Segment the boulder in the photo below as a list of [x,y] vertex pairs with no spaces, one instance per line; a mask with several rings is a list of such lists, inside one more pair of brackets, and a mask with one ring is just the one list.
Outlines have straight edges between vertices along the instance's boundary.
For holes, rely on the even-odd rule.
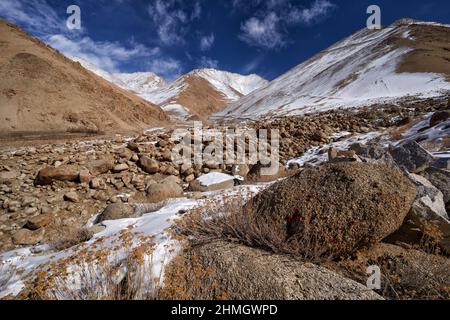
[[52,214],[46,213],[48,214],[43,214],[33,217],[29,219],[28,220],[25,226],[26,229],[33,230],[37,230],[46,226],[51,223],[53,216]]
[[396,163],[401,167],[412,173],[418,173],[423,171],[428,168],[435,159],[430,153],[420,146],[417,142],[413,141],[408,142],[404,143],[397,147],[390,150],[390,152]]
[[91,175],[95,176],[98,175],[107,173],[111,170],[112,170],[114,165],[114,161],[111,159],[100,159],[102,160],[98,160],[92,161],[87,164],[86,163],[86,168],[90,171]]
[[435,224],[441,235],[440,245],[443,251],[450,254],[450,223],[444,202],[442,193],[428,181],[428,180],[421,176],[410,174],[410,178],[416,184],[418,193],[415,201],[408,216],[422,231],[426,230],[430,223]]
[[119,164],[115,166],[114,165],[113,171],[114,173],[118,173],[129,170],[129,169],[128,165],[124,163],[125,164]]
[[231,171],[231,173],[235,176],[240,176],[244,178],[246,178],[250,170],[249,166],[246,164],[240,164],[238,165],[233,165]]
[[13,243],[16,245],[34,245],[40,243],[43,239],[43,238],[45,231],[44,229],[33,231],[26,229],[21,229],[15,233],[12,238]]
[[437,189],[433,184],[425,178],[421,176],[414,174],[409,174],[411,181],[416,185],[417,189],[417,197],[411,209],[410,216],[416,220],[421,220],[430,221],[435,220],[440,218],[437,217],[448,219],[443,198],[442,192]]
[[89,183],[91,179],[91,175],[89,170],[87,169],[81,169],[79,172],[79,179],[80,183]]
[[270,226],[273,242],[283,238],[286,244],[291,247],[293,252],[306,256],[314,255],[314,258],[325,256],[340,256],[354,253],[358,249],[373,245],[398,229],[402,224],[416,197],[416,189],[414,184],[398,170],[393,169],[385,165],[352,162],[334,164],[329,163],[316,167],[308,168],[291,177],[277,183],[255,196],[244,208],[245,212],[250,212],[255,218],[257,225]]
[[253,248],[221,241],[211,243],[191,249],[178,258],[166,269],[163,293],[170,299],[212,300],[217,299],[244,300],[375,300],[382,299],[379,295],[353,280],[347,279],[325,268],[309,263],[302,262],[292,257],[272,254]]
[[349,146],[349,150],[353,150],[359,158],[365,162],[376,163],[380,163],[385,164],[392,167],[396,167],[397,165],[388,150],[383,147],[380,142],[375,141],[367,144],[355,143]]
[[366,283],[368,277],[367,272],[367,267],[374,265],[378,266],[381,270],[382,277],[381,282],[381,291],[385,298],[407,300],[450,299],[450,292],[448,289],[450,286],[450,260],[444,257],[409,248],[405,248],[389,244],[380,243],[369,249],[359,252],[356,259],[342,261],[338,263],[339,272],[345,276],[354,280],[360,283]]
[[149,174],[154,174],[158,172],[159,170],[159,162],[146,156],[142,156],[139,161],[139,163],[143,170]]
[[177,198],[183,196],[183,190],[181,186],[177,183],[170,180],[157,183],[150,184],[147,189],[147,201],[151,203],[155,203],[166,200],[172,198]]
[[433,127],[445,121],[450,118],[450,112],[448,111],[438,111],[433,114],[430,119],[430,127]]
[[76,203],[80,201],[79,196],[75,191],[71,191],[64,194],[64,200],[67,201],[71,202]]
[[191,191],[198,192],[208,192],[213,191],[234,188],[234,177],[230,175],[222,173],[216,172],[212,172],[199,177],[190,183],[190,187]]
[[71,165],[62,165],[58,167],[47,167],[40,170],[37,175],[34,181],[35,185],[49,185],[53,183],[51,182],[58,181],[70,181],[74,182],[78,181],[79,177],[79,170],[77,166]]
[[446,204],[450,202],[450,170],[444,170],[436,168],[431,167],[427,169],[421,174],[428,180],[431,184],[441,191],[443,194],[443,199]]
[[107,206],[99,216],[97,219],[96,223],[100,223],[104,221],[111,220],[117,220],[122,219],[129,218],[133,217],[135,211],[134,209],[131,205],[122,203],[115,203]]

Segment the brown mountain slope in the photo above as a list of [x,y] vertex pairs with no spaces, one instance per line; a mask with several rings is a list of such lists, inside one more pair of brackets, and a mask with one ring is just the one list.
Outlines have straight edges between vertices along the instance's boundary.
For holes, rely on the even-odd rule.
[[24,133],[47,134],[58,134],[74,132],[102,132],[106,133],[135,131],[157,125],[168,123],[168,119],[165,113],[158,107],[110,83],[88,71],[38,40],[31,37],[14,25],[0,19],[0,136],[8,136]]

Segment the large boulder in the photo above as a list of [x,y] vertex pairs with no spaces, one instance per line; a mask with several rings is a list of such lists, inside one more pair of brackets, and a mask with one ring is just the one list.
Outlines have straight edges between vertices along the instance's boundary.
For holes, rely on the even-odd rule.
[[246,206],[245,210],[252,213],[257,224],[269,226],[271,230],[270,237],[277,237],[292,246],[292,250],[301,255],[317,257],[329,256],[333,257],[350,254],[361,248],[375,244],[398,229],[402,224],[416,197],[416,189],[413,183],[399,171],[380,164],[356,163],[346,163],[328,164],[317,167],[309,168],[272,186],[254,197]]
[[168,180],[164,180],[158,183],[153,183],[148,186],[147,191],[147,201],[151,203],[155,203],[166,200],[172,198],[177,198],[183,196],[183,189],[179,184],[169,178]]
[[448,111],[438,111],[433,114],[430,119],[430,127],[433,127],[445,121],[450,118],[450,112]]
[[190,189],[195,192],[206,192],[234,188],[234,177],[230,175],[222,173],[217,172],[213,172],[208,174],[201,176],[190,183]]
[[416,220],[420,220],[431,221],[442,218],[448,219],[443,198],[442,192],[438,189],[429,181],[425,178],[419,175],[413,174],[409,174],[411,181],[416,185],[417,189],[417,198],[412,207],[410,215]]
[[417,185],[417,197],[408,216],[424,233],[431,223],[436,227],[440,234],[440,238],[439,243],[443,251],[450,254],[450,224],[443,199],[443,194],[426,179],[420,175],[410,174],[410,178]]
[[450,299],[450,260],[444,257],[413,249],[408,249],[398,246],[380,243],[368,250],[358,252],[356,259],[345,260],[338,263],[338,271],[345,276],[365,285],[368,277],[367,272],[367,268],[374,265],[379,266],[381,273],[381,291],[385,298],[392,299]]
[[413,141],[408,141],[390,150],[390,152],[396,163],[401,167],[412,173],[418,173],[423,171],[428,168],[435,159],[430,153],[420,146],[417,142]]
[[305,263],[291,257],[272,254],[256,249],[240,245],[224,242],[213,242],[187,251],[177,258],[166,271],[163,294],[169,299],[183,299],[208,300],[219,299],[242,300],[370,300],[381,299],[380,296],[366,287],[322,267],[309,263]]
[[55,181],[70,181],[74,182],[78,181],[79,177],[79,167],[72,165],[62,165],[58,167],[47,167],[40,170],[37,175],[34,181],[35,185],[49,185]]
[[154,174],[158,172],[159,170],[159,162],[146,156],[142,156],[139,161],[139,163],[142,168],[146,173],[150,174]]
[[446,204],[450,202],[450,171],[448,170],[444,170],[430,167],[422,173],[423,176],[432,183],[435,187],[441,191],[443,195],[443,199]]
[[114,168],[114,160],[112,159],[99,159],[101,160],[96,160],[92,161],[87,164],[86,163],[86,168],[89,170],[90,174],[94,176],[107,173]]
[[99,216],[96,221],[96,223],[98,223],[109,220],[116,220],[130,218],[134,216],[135,211],[133,207],[131,205],[123,203],[115,203],[107,206]]
[[26,229],[20,229],[13,235],[12,240],[15,245],[35,245],[41,242],[45,233],[45,229],[41,229],[39,230],[33,231]]

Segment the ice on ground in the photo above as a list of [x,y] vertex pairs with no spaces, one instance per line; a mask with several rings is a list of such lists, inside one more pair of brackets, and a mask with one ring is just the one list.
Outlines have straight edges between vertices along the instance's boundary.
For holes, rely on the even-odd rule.
[[234,180],[234,177],[230,175],[222,173],[217,172],[213,172],[200,176],[197,180],[201,185],[206,187],[212,185],[218,184],[232,180]]

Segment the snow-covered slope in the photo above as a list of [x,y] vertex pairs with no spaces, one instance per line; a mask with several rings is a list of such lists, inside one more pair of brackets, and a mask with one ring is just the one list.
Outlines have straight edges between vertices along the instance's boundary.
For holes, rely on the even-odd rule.
[[[270,115],[299,114],[324,110],[339,107],[350,107],[374,104],[378,102],[412,96],[430,97],[450,93],[449,71],[450,61],[449,50],[450,26],[406,20],[401,20],[379,31],[364,29],[325,50],[276,79],[263,88],[252,93],[231,104],[224,110],[214,115],[222,117],[252,118]],[[418,55],[424,51],[423,57]]]
[[237,101],[242,97],[268,84],[268,81],[254,74],[246,76],[238,74],[212,69],[197,69],[176,79],[171,84],[166,84],[164,80],[152,72],[124,73],[111,73],[103,70],[89,62],[76,57],[72,57],[73,60],[78,62],[85,68],[126,90],[132,91],[144,99],[158,105],[176,120],[181,120],[193,117],[203,118],[213,113],[221,110],[229,103]]
[[75,61],[80,63],[84,68],[94,73],[108,81],[113,83],[126,90],[131,91],[140,95],[166,86],[165,80],[151,72],[122,73],[113,73],[105,71],[91,63],[87,61],[77,57],[71,57],[71,59]]

